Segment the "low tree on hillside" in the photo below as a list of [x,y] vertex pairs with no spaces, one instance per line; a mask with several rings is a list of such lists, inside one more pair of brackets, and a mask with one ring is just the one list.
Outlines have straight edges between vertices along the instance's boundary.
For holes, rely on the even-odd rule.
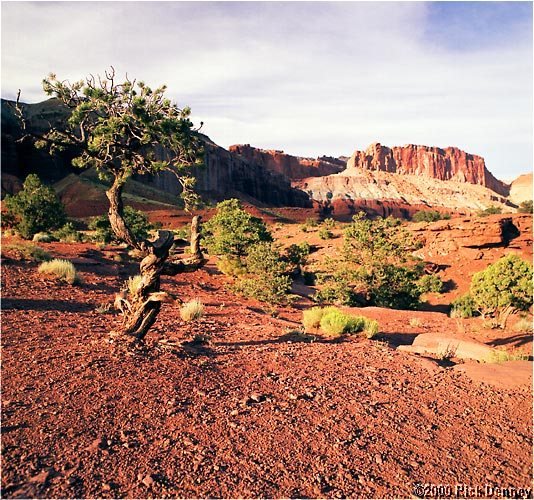
[[[133,294],[123,308],[125,316],[121,334],[132,337],[141,342],[159,314],[162,302],[173,300],[170,295],[160,291],[160,276],[197,270],[206,262],[199,245],[200,217],[193,217],[191,229],[191,253],[187,259],[169,259],[169,253],[175,239],[171,231],[160,231],[155,241],[136,238],[125,220],[122,193],[124,185],[133,174],[155,174],[162,171],[173,172],[183,187],[182,196],[187,206],[192,206],[198,199],[193,190],[195,180],[189,175],[190,167],[202,164],[202,150],[200,136],[190,120],[190,108],[180,109],[165,96],[166,86],[152,89],[143,82],[126,78],[120,83],[116,81],[115,72],[112,67],[103,77],[90,76],[84,80],[73,83],[59,80],[52,74],[43,80],[43,88],[48,95],[55,97],[71,109],[70,118],[61,126],[53,127],[36,142],[37,147],[46,147],[53,153],[73,145],[79,148],[81,154],[72,161],[79,168],[95,167],[101,177],[112,183],[106,193],[110,204],[108,214],[112,230],[117,238],[140,252],[144,257],[140,264],[142,278]],[[25,131],[26,119],[17,99],[17,109]]]
[[39,178],[36,174],[31,174],[24,180],[23,189],[13,196],[7,195],[4,202],[9,218],[16,229],[24,239],[31,239],[36,233],[60,228],[66,222],[66,215],[63,205],[52,188],[42,184]]

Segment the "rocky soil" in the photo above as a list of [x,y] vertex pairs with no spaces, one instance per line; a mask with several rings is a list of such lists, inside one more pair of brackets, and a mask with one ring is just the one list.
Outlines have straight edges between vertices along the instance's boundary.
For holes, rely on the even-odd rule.
[[[304,297],[274,318],[257,302],[238,298],[226,288],[226,278],[218,273],[213,262],[196,273],[164,279],[162,288],[187,300],[197,297],[206,305],[206,315],[195,324],[181,322],[177,306],[165,305],[143,351],[129,351],[110,343],[109,332],[120,325],[120,316],[104,311],[128,275],[136,274],[136,264],[115,262],[112,249],[98,249],[92,244],[41,244],[54,255],[72,259],[85,281],[78,287],[60,284],[37,274],[35,264],[19,260],[4,250],[2,273],[2,340],[3,362],[2,413],[2,496],[9,498],[56,497],[188,497],[247,497],[404,498],[414,496],[414,484],[531,487],[532,469],[532,381],[510,377],[499,387],[444,362],[395,350],[396,345],[409,343],[420,333],[468,334],[490,345],[512,346],[517,334],[483,330],[472,321],[454,320],[440,310],[438,301],[426,311],[413,312],[368,308],[357,311],[380,321],[381,335],[378,341],[355,336],[337,342],[295,334],[303,308],[312,304]],[[198,333],[212,337],[208,345],[190,343]],[[298,232],[295,227],[280,227],[289,242]],[[531,349],[532,334],[520,338],[524,349]]]

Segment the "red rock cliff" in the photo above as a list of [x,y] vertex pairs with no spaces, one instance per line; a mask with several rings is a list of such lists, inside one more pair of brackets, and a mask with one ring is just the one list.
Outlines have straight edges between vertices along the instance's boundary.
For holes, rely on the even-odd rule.
[[393,173],[418,175],[443,180],[451,180],[482,185],[504,196],[509,195],[509,186],[495,178],[487,169],[483,158],[463,151],[454,147],[443,148],[414,145],[409,145],[390,148],[375,142],[364,151],[355,151],[347,164],[347,175],[353,168],[362,168],[370,170],[380,170]]
[[234,145],[229,147],[229,151],[239,155],[250,162],[261,165],[268,170],[283,174],[290,179],[299,179],[329,175],[342,171],[345,167],[346,163],[342,160],[335,158],[324,156],[316,159],[296,157],[277,150],[264,150],[252,147],[247,144],[243,145]]

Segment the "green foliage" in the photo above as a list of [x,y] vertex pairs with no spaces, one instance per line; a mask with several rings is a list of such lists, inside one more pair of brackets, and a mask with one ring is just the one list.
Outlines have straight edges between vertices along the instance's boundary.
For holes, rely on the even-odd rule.
[[305,224],[310,227],[317,227],[318,225],[318,223],[316,219],[310,217],[305,220]]
[[418,222],[433,222],[444,219],[450,219],[450,214],[446,213],[444,214],[436,210],[422,210],[424,211],[419,211],[414,214],[411,221]]
[[523,260],[515,254],[509,254],[489,266],[483,271],[477,273],[473,276],[470,289],[470,294],[477,310],[485,317],[495,318],[498,326],[504,328],[508,317],[512,312],[529,310],[533,303],[532,265]]
[[326,240],[331,239],[333,238],[333,234],[330,230],[325,227],[321,227],[318,232],[318,235],[320,239]]
[[[203,164],[201,139],[190,120],[190,109],[186,107],[180,109],[165,96],[166,88],[165,84],[153,90],[143,82],[126,78],[124,82],[117,82],[113,68],[103,78],[99,76],[72,83],[67,80],[59,80],[53,73],[43,80],[43,89],[50,96],[56,97],[72,109],[72,113],[64,127],[57,127],[48,132],[39,145],[49,147],[51,154],[72,145],[81,147],[81,154],[73,160],[73,165],[82,168],[95,167],[103,178],[113,177],[117,183],[123,184],[132,174],[155,174],[164,170],[173,170],[178,176],[183,189],[182,197],[188,206],[199,200],[193,193],[194,178],[188,175],[190,167]],[[156,148],[165,148],[165,155],[156,155]]]
[[245,261],[247,274],[239,279],[235,285],[236,291],[248,297],[251,297],[274,306],[288,303],[290,299],[288,295],[291,288],[291,279],[287,274],[287,264],[281,260],[281,255],[271,243],[263,242],[255,245],[250,249]]
[[467,293],[455,299],[451,304],[451,311],[450,316],[454,318],[469,318],[474,316],[478,314],[475,303],[471,295]]
[[242,261],[238,257],[228,256],[225,255],[218,259],[217,264],[217,268],[223,273],[228,276],[237,277],[246,274],[246,268]]
[[286,251],[287,258],[289,262],[297,266],[302,266],[306,264],[306,259],[309,255],[311,250],[309,243],[303,242],[299,244],[291,244]]
[[367,219],[365,213],[361,212],[353,217],[353,221],[345,230],[342,257],[323,278],[325,285],[315,296],[319,302],[355,305],[363,303],[386,307],[406,309],[416,308],[419,304],[421,295],[429,291],[434,291],[441,287],[441,280],[437,277],[425,277],[422,263],[412,255],[415,250],[421,247],[421,243],[415,240],[411,233],[402,227],[398,219],[390,218],[371,220]]
[[330,229],[334,229],[336,225],[336,223],[334,219],[330,218],[327,218],[322,221],[322,226],[325,228]]
[[51,255],[42,248],[38,246],[27,243],[15,243],[17,244],[5,245],[1,248],[4,251],[14,255],[17,259],[24,260],[39,262],[51,260]]
[[251,215],[242,209],[240,202],[236,199],[230,199],[222,202],[217,205],[217,213],[203,226],[204,244],[208,251],[212,255],[227,255],[239,257],[243,257],[248,254],[248,249],[260,242],[267,242],[272,241],[272,237],[262,220]]
[[492,205],[491,206],[483,210],[478,211],[477,214],[480,217],[484,217],[495,214],[501,214],[502,212],[502,208]]
[[33,235],[32,241],[36,243],[49,243],[58,240],[52,234],[45,232],[40,232]]
[[142,275],[135,275],[129,277],[126,283],[126,288],[131,299],[132,298],[133,298],[141,284],[143,279]]
[[61,227],[65,223],[66,217],[63,205],[60,201],[52,188],[42,184],[37,175],[31,173],[24,182],[22,191],[13,196],[7,195],[4,202],[9,218],[16,220],[15,227],[21,236],[26,239],[31,239],[33,235],[39,232],[44,232]]
[[533,200],[528,200],[520,203],[518,210],[519,213],[533,213]]
[[306,331],[316,330],[319,328],[322,317],[328,312],[333,311],[338,311],[338,309],[334,307],[313,307],[303,311],[302,323]]
[[441,293],[443,286],[443,282],[437,274],[433,274],[429,275],[425,274],[419,278],[417,282],[417,287],[420,293],[420,294],[431,293]]
[[72,243],[77,242],[81,242],[83,238],[81,233],[75,229],[73,222],[68,222],[63,226],[57,230],[52,233],[55,238],[62,242]]
[[43,262],[38,269],[39,273],[52,276],[71,285],[80,284],[82,281],[78,275],[74,266],[70,261],[62,259],[54,259],[47,262]]
[[313,300],[321,304],[333,304],[351,306],[358,305],[358,298],[357,294],[354,290],[351,279],[352,274],[345,269],[334,271],[332,274],[324,273],[318,275],[319,284],[325,285],[314,295]]
[[[142,212],[135,209],[129,206],[125,206],[123,215],[124,220],[134,236],[138,240],[142,240],[147,238],[149,234],[149,231],[153,229],[153,225],[148,221],[148,217]],[[94,217],[91,219],[88,226],[90,230],[95,231],[95,240],[107,244],[113,242],[117,243],[120,242],[116,237],[112,230],[110,222],[106,215]]]

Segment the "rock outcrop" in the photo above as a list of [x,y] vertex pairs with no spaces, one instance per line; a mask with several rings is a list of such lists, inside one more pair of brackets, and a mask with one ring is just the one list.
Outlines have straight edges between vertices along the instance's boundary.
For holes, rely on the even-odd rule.
[[[204,136],[206,154],[204,168],[196,169],[193,173],[197,179],[197,189],[200,194],[209,199],[218,201],[230,197],[236,197],[255,203],[278,206],[312,207],[311,202],[307,194],[292,187],[289,179],[282,174],[267,168],[262,164],[223,149]],[[22,136],[21,126],[13,109],[13,104],[2,99],[2,173],[22,180],[30,173],[37,173],[42,180],[48,183],[55,183],[72,173],[79,174],[79,170],[72,167],[71,161],[78,153],[75,149],[53,156],[49,155],[47,151],[36,149],[31,138],[22,144],[16,141]],[[47,131],[50,124],[54,125],[69,118],[69,110],[56,99],[52,99],[36,104],[23,104],[31,132],[41,134]],[[165,173],[156,176],[134,177],[150,186],[176,196],[181,192],[181,187],[173,174]],[[9,191],[14,182],[2,184],[2,195]]]
[[441,180],[447,180],[482,185],[503,196],[509,196],[509,186],[495,178],[487,169],[483,158],[463,151],[454,147],[443,148],[414,145],[408,145],[389,148],[378,143],[374,143],[368,147],[366,151],[355,151],[349,160],[344,175],[349,175],[356,169],[378,170],[392,173],[416,175]]
[[533,198],[533,174],[529,173],[520,176],[511,183],[510,188],[510,193],[509,197],[512,202],[516,204],[519,204],[525,201],[532,200]]
[[340,172],[346,168],[346,161],[338,158],[323,156],[316,159],[298,157],[286,154],[282,151],[274,150],[264,150],[246,145],[234,145],[229,147],[229,151],[236,154],[252,163],[260,165],[269,170],[275,172],[282,174],[292,180],[310,177],[316,177],[325,176]]
[[450,212],[463,213],[485,209],[492,205],[505,209],[510,209],[508,200],[484,186],[455,181],[445,181],[412,174],[399,175],[380,170],[369,170],[365,168],[352,168],[337,174],[324,177],[314,177],[293,181],[293,185],[310,194],[313,200],[320,203],[329,203],[334,209],[333,216],[350,214],[367,205],[370,209],[369,214],[405,216],[419,210],[431,208]]

